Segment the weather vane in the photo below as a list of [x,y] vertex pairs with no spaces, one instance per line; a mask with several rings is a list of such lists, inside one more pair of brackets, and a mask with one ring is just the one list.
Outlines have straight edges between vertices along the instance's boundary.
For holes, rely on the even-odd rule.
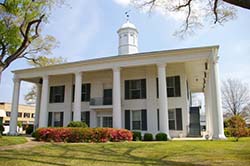
[[126,20],[128,21],[130,16],[129,13],[131,10],[129,10],[125,12]]

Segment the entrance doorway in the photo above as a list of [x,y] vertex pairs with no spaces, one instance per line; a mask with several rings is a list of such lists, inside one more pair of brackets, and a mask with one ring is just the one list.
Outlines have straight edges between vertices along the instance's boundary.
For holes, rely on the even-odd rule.
[[197,137],[201,136],[200,118],[200,107],[190,107],[190,117],[189,132],[189,136],[192,137]]

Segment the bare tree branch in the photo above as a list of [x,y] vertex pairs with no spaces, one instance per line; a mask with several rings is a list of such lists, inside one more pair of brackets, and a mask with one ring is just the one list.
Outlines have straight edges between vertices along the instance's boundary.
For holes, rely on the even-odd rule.
[[216,24],[218,20],[218,15],[217,10],[218,0],[214,0],[214,3],[213,12],[215,16],[215,19],[214,24]]

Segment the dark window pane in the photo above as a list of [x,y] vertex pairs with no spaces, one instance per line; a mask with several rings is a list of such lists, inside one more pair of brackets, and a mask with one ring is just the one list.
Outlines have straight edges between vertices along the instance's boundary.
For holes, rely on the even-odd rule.
[[174,97],[175,96],[174,93],[174,88],[167,88],[167,96],[170,97]]
[[84,122],[89,126],[90,124],[90,112],[88,111],[86,112],[81,112],[81,121]]
[[140,93],[141,95],[141,91],[139,90],[134,90],[132,91],[131,92],[131,99],[140,99],[141,98]]
[[106,127],[112,128],[112,117],[103,117],[103,125],[101,126]]
[[51,87],[50,88],[50,103],[63,103],[64,101],[64,96],[65,86],[53,86]]
[[132,129],[135,130],[141,130],[141,121],[133,121],[132,124]]
[[88,83],[86,84],[82,84],[82,90],[81,97],[81,101],[90,101],[90,84]]
[[167,77],[167,87],[174,87],[174,77]]
[[175,130],[175,120],[169,120],[169,129],[171,130]]

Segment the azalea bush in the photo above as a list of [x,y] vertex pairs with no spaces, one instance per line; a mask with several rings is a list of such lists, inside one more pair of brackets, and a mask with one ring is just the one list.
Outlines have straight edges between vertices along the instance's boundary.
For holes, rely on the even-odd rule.
[[66,127],[68,128],[41,128],[37,129],[33,135],[38,141],[42,141],[67,142],[109,142],[107,141],[115,142],[128,141],[132,141],[133,137],[132,133],[128,130],[124,129],[102,128],[78,128],[76,127],[72,128]]

